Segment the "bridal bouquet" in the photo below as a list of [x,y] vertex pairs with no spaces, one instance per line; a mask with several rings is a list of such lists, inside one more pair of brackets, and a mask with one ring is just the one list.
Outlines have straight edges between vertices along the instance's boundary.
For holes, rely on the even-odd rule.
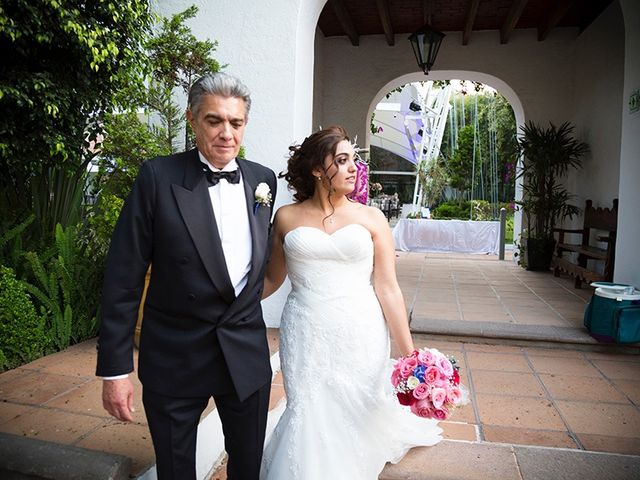
[[391,378],[395,393],[400,403],[410,407],[412,413],[420,417],[441,420],[449,419],[453,408],[463,403],[463,394],[460,384],[459,369],[453,357],[447,357],[436,349],[423,348],[415,351],[411,354],[397,359],[394,368]]

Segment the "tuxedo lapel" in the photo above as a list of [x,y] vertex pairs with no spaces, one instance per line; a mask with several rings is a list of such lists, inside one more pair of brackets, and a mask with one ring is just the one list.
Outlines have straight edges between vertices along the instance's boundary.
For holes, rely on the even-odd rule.
[[255,207],[256,203],[255,192],[258,182],[252,170],[247,163],[238,158],[237,162],[242,174],[243,180],[252,241],[252,267],[249,274],[247,285],[253,285],[257,278],[260,272],[260,267],[266,251],[268,230],[267,226],[270,219],[270,209],[264,206],[258,205],[257,210]]
[[184,185],[171,184],[171,188],[182,217],[208,274],[217,290],[227,303],[232,303],[235,298],[234,290],[227,270],[220,238],[208,191],[208,184],[205,177],[202,173],[202,169],[197,150],[193,150],[193,155],[188,159],[185,171]]

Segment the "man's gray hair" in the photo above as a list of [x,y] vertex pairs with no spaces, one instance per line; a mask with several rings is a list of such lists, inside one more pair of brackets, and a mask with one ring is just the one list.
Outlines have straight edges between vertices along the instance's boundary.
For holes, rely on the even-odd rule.
[[196,115],[205,95],[216,95],[228,98],[234,97],[243,99],[245,103],[245,116],[248,116],[251,104],[250,91],[239,79],[231,75],[221,72],[215,73],[207,74],[198,79],[192,86],[190,90],[188,100],[189,108],[195,116]]

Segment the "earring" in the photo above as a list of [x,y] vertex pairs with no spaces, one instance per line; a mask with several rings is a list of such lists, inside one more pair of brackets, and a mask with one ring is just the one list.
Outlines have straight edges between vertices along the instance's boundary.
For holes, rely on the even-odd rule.
[[316,176],[316,180],[320,181],[321,180],[321,176]]

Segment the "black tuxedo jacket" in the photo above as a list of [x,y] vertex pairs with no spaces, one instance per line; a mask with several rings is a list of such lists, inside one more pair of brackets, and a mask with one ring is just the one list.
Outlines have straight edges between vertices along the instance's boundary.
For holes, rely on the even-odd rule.
[[276,191],[276,178],[271,170],[256,163],[237,159],[244,183],[252,240],[252,265],[247,284],[237,298],[229,277],[204,174],[197,150],[156,158],[144,163],[119,218],[112,238],[105,271],[98,351],[97,376],[113,376],[133,371],[133,341],[138,307],[148,266],[152,264],[151,278],[144,307],[144,320],[140,337],[139,376],[145,388],[164,395],[182,397],[204,396],[235,391],[242,400],[271,380],[269,353],[260,302],[269,240],[269,228],[273,205],[255,207],[255,189],[260,182],[268,183],[274,199]]

